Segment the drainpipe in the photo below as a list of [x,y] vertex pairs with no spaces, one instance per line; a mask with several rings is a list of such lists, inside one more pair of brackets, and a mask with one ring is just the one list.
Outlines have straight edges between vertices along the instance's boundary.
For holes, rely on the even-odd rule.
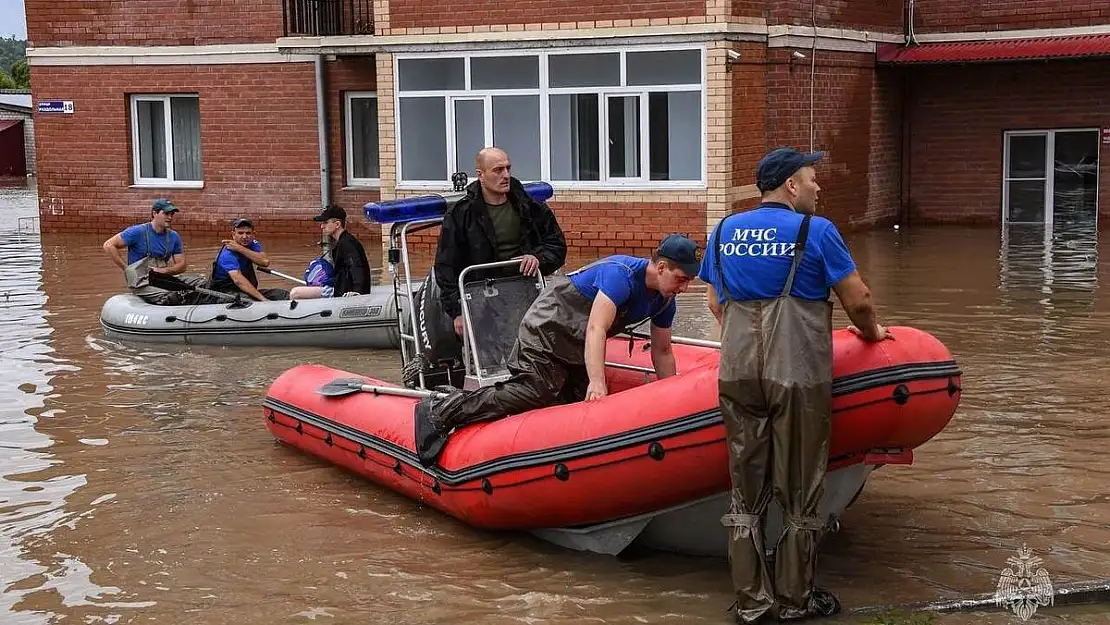
[[904,43],[906,46],[915,45],[919,45],[916,39],[914,30],[915,14],[915,0],[907,0],[906,5],[906,13],[904,22]]
[[326,105],[324,85],[324,55],[318,53],[315,57],[315,81],[318,130],[318,140],[320,169],[321,207],[327,206],[330,202],[330,172],[328,151]]

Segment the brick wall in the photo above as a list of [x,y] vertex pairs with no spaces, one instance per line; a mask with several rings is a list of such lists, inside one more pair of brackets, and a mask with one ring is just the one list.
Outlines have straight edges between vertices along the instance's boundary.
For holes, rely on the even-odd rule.
[[[918,68],[910,70],[911,95],[907,106],[912,136],[909,154],[911,220],[918,223],[928,222],[995,223],[1000,222],[1004,131],[1030,129],[1097,128],[1110,126],[1110,102],[1107,98],[1107,63],[1103,61],[1079,61],[1071,62],[992,64],[974,66]],[[1101,216],[1110,215],[1110,184],[1100,183],[1099,203]],[[1110,173],[1110,151],[1101,145],[1099,178],[1104,181]]]
[[980,0],[976,2],[967,2],[963,0],[934,0],[926,2],[917,2],[915,9],[915,32],[919,34],[934,32],[983,31],[1054,28],[1101,25],[1110,23],[1110,4],[1103,0],[1086,3],[1069,0],[1036,0],[1032,2],[1017,2],[1013,0]]
[[738,18],[742,21],[749,20],[761,20],[765,18],[765,9],[767,5],[766,0],[730,0],[731,5],[730,10],[730,15],[734,18]]
[[32,174],[36,172],[36,155],[34,141],[34,124],[31,116],[22,113],[0,109],[0,120],[23,120],[22,126],[24,138],[24,152],[27,172]]
[[282,0],[146,0],[139,2],[132,0],[25,0],[26,16],[29,45],[36,47],[61,46],[188,45],[242,43],[271,43],[282,34]]
[[767,72],[765,61],[767,48],[760,44],[740,44],[733,47],[741,56],[739,62],[731,66],[733,100],[733,142],[731,155],[732,171],[732,186],[754,185],[756,168],[766,149],[766,139],[764,135],[768,102],[766,90]]
[[767,102],[766,149],[788,144],[802,150],[809,150],[811,118],[815,129],[813,149],[829,152],[818,169],[818,181],[822,188],[818,210],[846,230],[892,219],[896,215],[898,191],[897,164],[882,162],[882,155],[896,154],[897,126],[891,115],[875,115],[885,108],[882,102],[894,99],[890,86],[879,81],[873,67],[873,55],[817,51],[812,118],[810,112],[810,58],[790,63],[792,49],[773,49],[768,52],[771,62],[767,67]]
[[767,2],[769,24],[785,24],[811,26],[815,18],[818,27],[833,27],[885,32],[903,32],[903,12],[904,2],[900,0],[794,0],[772,1]]
[[603,21],[664,19],[668,18],[704,16],[706,12],[705,0],[655,0],[648,2],[632,0],[515,0],[508,2],[501,0],[389,0],[389,24],[391,29],[498,25],[516,25],[546,23],[567,23]]
[[[283,63],[268,65],[35,67],[33,82],[37,99],[71,98],[76,106],[74,115],[36,116],[40,207],[43,230],[112,233],[129,224],[148,219],[151,199],[169,196],[182,210],[174,226],[189,235],[226,232],[231,217],[249,213],[263,234],[318,235],[318,227],[309,219],[320,207],[313,65],[309,63]],[[130,188],[132,181],[129,93],[157,93],[166,92],[199,93],[204,189]]]
[[[362,208],[368,202],[380,200],[380,189],[347,187],[347,164],[345,113],[345,93],[349,91],[376,91],[376,64],[373,56],[357,56],[353,57],[341,57],[336,61],[325,63],[328,116],[330,187],[333,201],[344,207],[348,213],[349,218],[353,217],[367,225]],[[380,238],[380,226],[365,225],[366,229],[376,238]]]

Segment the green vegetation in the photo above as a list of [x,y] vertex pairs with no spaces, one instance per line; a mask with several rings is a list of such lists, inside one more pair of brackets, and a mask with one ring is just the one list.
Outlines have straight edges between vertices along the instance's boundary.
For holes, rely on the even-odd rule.
[[0,89],[30,89],[30,74],[26,59],[26,53],[27,41],[0,37]]

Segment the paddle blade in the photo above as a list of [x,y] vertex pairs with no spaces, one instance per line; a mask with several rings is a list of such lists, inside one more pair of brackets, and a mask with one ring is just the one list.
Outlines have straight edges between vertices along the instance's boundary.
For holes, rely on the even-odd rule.
[[173,276],[151,270],[148,276],[149,285],[169,291],[191,291],[195,290],[193,286]]
[[349,379],[340,379],[334,380],[317,389],[317,393],[324,396],[333,397],[343,396],[361,392],[364,381],[355,378]]

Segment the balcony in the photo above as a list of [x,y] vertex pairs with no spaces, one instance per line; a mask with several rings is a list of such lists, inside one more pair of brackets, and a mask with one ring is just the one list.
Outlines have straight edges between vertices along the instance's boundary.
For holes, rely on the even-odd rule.
[[285,37],[315,36],[373,35],[373,0],[283,0],[283,31]]

